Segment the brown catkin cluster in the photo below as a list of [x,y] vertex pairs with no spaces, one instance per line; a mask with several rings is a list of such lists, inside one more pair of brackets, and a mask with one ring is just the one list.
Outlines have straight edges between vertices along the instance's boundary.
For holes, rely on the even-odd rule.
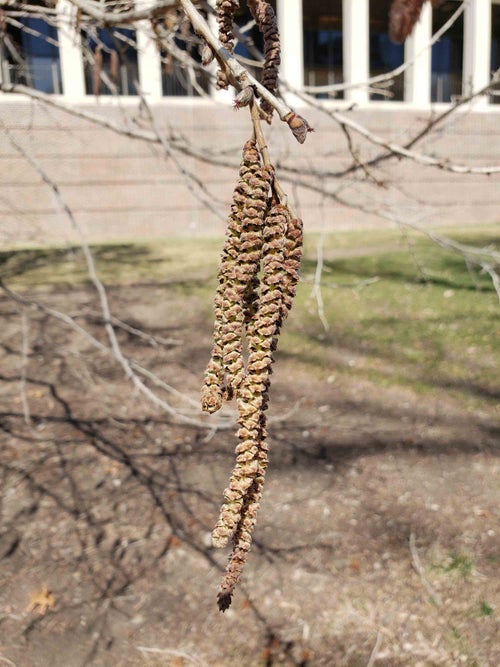
[[253,141],[248,141],[244,147],[238,182],[233,195],[233,200],[227,226],[226,239],[218,274],[218,287],[215,299],[214,345],[211,359],[207,368],[202,395],[202,409],[208,412],[214,412],[220,408],[223,397],[231,398],[244,378],[244,366],[242,350],[242,339],[246,320],[251,316],[261,257],[262,241],[262,228],[272,177],[272,170],[262,166],[259,153]]
[[[281,50],[277,19],[272,6],[265,0],[248,0],[248,6],[264,38],[264,61],[261,81],[262,85],[274,95],[277,91],[279,67],[281,60]],[[274,108],[265,100],[261,100],[261,109],[271,117]]]
[[[234,50],[233,17],[235,13],[239,8],[239,0],[217,0],[216,5],[216,14],[218,26],[218,34],[219,40],[231,55]],[[218,89],[227,89],[229,84],[226,73],[220,69],[217,71],[217,81],[216,85]]]
[[[239,417],[238,444],[236,448],[236,461],[228,487],[224,492],[224,503],[212,535],[214,546],[224,547],[232,537],[233,549],[218,596],[219,609],[224,610],[228,607],[251,545],[251,536],[260,502],[268,458],[266,419],[273,355],[282,323],[291,307],[297,284],[302,242],[302,221],[292,218],[287,206],[281,204],[271,195],[274,175],[272,167],[262,166],[254,141],[245,144],[238,183],[235,190],[219,272],[219,284],[215,300],[214,346],[207,370],[202,396],[203,409],[212,413],[219,408],[224,398],[236,397]],[[245,366],[243,354],[243,340],[246,335],[248,359]]]
[[411,33],[420,16],[422,8],[426,0],[393,0],[390,10],[389,17],[389,36],[394,43],[402,43]]

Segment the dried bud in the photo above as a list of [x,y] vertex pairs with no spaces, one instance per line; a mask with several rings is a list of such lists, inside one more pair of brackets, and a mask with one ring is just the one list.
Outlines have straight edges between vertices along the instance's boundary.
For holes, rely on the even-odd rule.
[[287,115],[285,119],[289,126],[294,136],[300,144],[304,143],[308,133],[314,131],[314,129],[310,127],[307,121],[296,113],[292,112]]
[[391,41],[397,44],[404,42],[406,38],[410,35],[421,14],[422,8],[426,0],[393,0],[389,14],[389,34]]
[[214,53],[211,47],[206,43],[202,44],[204,45],[200,45],[200,49],[201,62],[203,66],[209,65],[214,59]]
[[172,7],[165,10],[164,20],[165,28],[169,31],[175,31],[178,21],[178,16],[175,8]]
[[234,108],[237,110],[242,107],[250,104],[254,96],[254,92],[252,86],[246,86],[237,94],[234,100]]

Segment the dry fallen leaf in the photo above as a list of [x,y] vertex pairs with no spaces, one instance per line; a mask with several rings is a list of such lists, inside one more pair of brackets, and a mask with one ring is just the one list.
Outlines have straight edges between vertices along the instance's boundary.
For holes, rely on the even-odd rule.
[[104,471],[107,475],[114,476],[118,476],[122,472],[123,468],[123,464],[120,462],[115,460],[111,460],[104,465]]
[[349,565],[350,568],[353,572],[358,573],[360,572],[361,568],[361,562],[357,559],[352,559]]
[[55,606],[55,597],[45,585],[44,587],[35,593],[33,593],[29,604],[26,609],[27,612],[35,612],[42,617],[49,609],[53,609]]

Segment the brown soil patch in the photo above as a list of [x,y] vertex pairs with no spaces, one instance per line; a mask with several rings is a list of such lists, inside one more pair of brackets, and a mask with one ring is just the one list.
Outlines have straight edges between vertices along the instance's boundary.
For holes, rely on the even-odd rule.
[[[223,615],[217,611],[215,595],[227,554],[211,548],[210,537],[233,460],[235,433],[178,425],[136,393],[119,367],[82,337],[45,314],[29,311],[29,352],[24,393],[31,418],[25,419],[20,379],[22,337],[19,307],[1,299],[0,470],[2,487],[0,513],[0,663],[39,667],[191,665],[300,665],[305,666],[498,665],[499,558],[498,423],[491,409],[472,413],[444,394],[438,404],[408,389],[379,388],[366,381],[324,381],[290,355],[279,356],[271,396],[271,462],[251,556],[231,609]],[[172,341],[156,347],[122,330],[118,333],[125,353],[195,400],[210,349],[210,312],[160,287],[144,286],[110,290],[114,314]],[[75,315],[98,339],[106,342],[93,294],[82,290],[43,296],[44,304]],[[162,394],[180,408],[189,409],[182,399]]]

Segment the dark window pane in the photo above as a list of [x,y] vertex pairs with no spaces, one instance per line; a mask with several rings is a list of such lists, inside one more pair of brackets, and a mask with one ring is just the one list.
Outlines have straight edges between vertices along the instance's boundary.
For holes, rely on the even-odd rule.
[[[383,0],[375,2],[371,0],[370,5],[370,39],[369,68],[370,78],[376,76],[390,72],[404,63],[404,46],[393,44],[388,37],[388,23],[391,0]],[[370,93],[370,99],[377,100],[387,100],[402,101],[404,97],[404,73],[394,78],[392,85],[384,89],[385,93]]]
[[[200,42],[189,23],[181,21],[177,24],[174,40],[174,48],[179,57],[176,57],[176,52],[168,52],[163,46],[160,51],[162,67],[162,91],[164,96],[197,96],[209,92],[209,75],[207,70],[201,66],[201,58],[199,50]],[[160,24],[158,34],[161,38],[163,32]],[[169,44],[167,38],[163,44]]]
[[[491,65],[491,69],[492,73],[500,69],[500,5],[496,4],[492,4],[492,42]],[[496,84],[496,86],[490,97],[491,102],[495,104],[500,104],[500,84]]]
[[24,26],[13,25],[7,22],[5,30],[0,37],[0,63],[4,80],[13,83],[26,85],[46,93],[53,93],[58,94],[62,92],[61,85],[59,50],[57,43],[58,36],[56,27],[39,18],[27,17],[21,17],[17,20]]
[[[454,97],[462,95],[462,74],[464,21],[462,14],[445,34],[432,48],[432,77],[431,98],[432,102],[449,102]],[[433,9],[433,34],[442,27],[459,7],[458,2],[445,2],[440,6]]]
[[[342,25],[342,1],[311,0],[303,3],[304,78],[305,86],[323,86],[343,82],[343,48]],[[317,97],[343,97],[343,91],[333,92],[327,93],[318,93]]]
[[138,77],[137,51],[136,47],[135,31],[121,28],[113,28],[109,30],[94,28],[87,31],[82,31],[82,39],[84,58],[86,94],[105,95],[117,94],[126,95],[137,95],[136,84]]

